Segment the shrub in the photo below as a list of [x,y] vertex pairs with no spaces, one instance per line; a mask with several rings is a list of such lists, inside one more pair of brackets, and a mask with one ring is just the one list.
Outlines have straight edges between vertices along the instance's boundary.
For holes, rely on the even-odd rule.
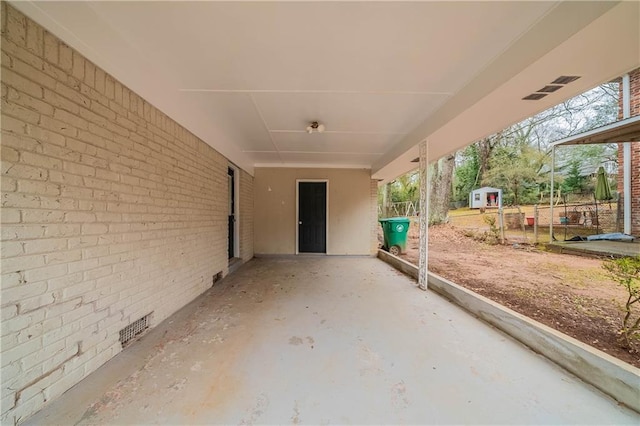
[[604,261],[603,267],[613,279],[627,291],[627,299],[624,305],[621,305],[624,315],[622,323],[622,328],[619,332],[624,347],[633,351],[635,345],[640,338],[640,314],[636,311],[640,300],[640,256],[635,257],[628,257]]
[[486,243],[494,245],[499,243],[500,239],[499,229],[496,225],[496,217],[492,215],[485,215],[483,218],[484,222],[488,224],[490,228],[489,232],[485,231],[484,236],[484,240]]

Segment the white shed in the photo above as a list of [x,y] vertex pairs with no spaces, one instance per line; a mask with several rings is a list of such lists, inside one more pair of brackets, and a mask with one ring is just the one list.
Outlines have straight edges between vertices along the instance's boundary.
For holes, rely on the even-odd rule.
[[472,191],[469,196],[469,204],[470,208],[474,209],[481,208],[500,208],[502,205],[502,189],[487,187],[483,187]]

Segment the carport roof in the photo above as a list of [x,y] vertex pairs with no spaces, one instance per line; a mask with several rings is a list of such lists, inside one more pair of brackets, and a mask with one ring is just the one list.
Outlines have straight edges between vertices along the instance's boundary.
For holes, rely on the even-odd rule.
[[612,143],[633,142],[640,141],[640,116],[636,116],[607,125],[585,132],[564,138],[552,143],[551,146],[591,144],[605,144]]
[[[437,158],[640,66],[640,3],[603,1],[475,2],[109,2],[10,1],[17,8],[238,165],[252,174],[254,167],[347,167],[370,168],[375,179],[388,180],[414,168],[418,142],[428,140],[430,158]],[[536,100],[522,99],[542,90],[560,76],[581,77]],[[327,127],[323,134],[307,134],[304,129],[315,119]]]

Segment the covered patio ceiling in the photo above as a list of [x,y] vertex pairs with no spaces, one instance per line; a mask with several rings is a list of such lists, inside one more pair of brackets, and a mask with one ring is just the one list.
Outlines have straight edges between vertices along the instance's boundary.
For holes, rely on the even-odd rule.
[[[21,1],[11,3],[247,171],[266,166],[371,168],[373,177],[385,181],[414,168],[418,142],[428,139],[430,158],[436,158],[465,146],[482,137],[628,71],[640,65],[640,3],[634,2],[152,2],[47,2]],[[522,100],[561,76],[581,77],[539,100]],[[314,119],[327,126],[323,134],[306,134],[305,127]]]

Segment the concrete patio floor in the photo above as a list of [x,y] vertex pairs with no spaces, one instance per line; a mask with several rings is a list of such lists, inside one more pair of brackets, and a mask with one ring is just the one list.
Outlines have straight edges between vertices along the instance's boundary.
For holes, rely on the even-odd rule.
[[26,422],[34,424],[401,424],[638,424],[640,416],[498,331],[435,294],[416,290],[414,282],[376,258],[308,256],[304,257],[254,259],[157,327],[56,401]]

